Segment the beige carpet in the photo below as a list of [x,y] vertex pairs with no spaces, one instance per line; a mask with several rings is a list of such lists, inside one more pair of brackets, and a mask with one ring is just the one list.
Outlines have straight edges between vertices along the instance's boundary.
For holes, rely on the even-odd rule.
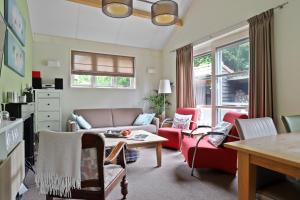
[[[200,178],[191,177],[190,174],[191,170],[184,161],[183,158],[179,152],[163,149],[163,160],[161,168],[155,168],[156,163],[155,150],[153,149],[140,149],[140,154],[141,156],[138,162],[128,165],[128,173],[129,189],[128,200],[208,200],[232,200],[236,199],[237,191],[236,187],[237,185],[236,177],[214,170],[200,170],[196,173]],[[34,177],[32,173],[29,173],[25,182],[30,188],[28,192],[24,195],[23,200],[45,200],[45,197],[39,194],[34,184]],[[120,187],[116,187],[112,193],[108,197],[109,200],[117,200],[121,199]]]

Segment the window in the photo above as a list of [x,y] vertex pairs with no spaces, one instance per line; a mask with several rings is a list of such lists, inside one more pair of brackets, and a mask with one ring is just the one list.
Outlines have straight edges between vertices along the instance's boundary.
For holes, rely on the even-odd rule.
[[75,51],[71,51],[71,87],[94,88],[135,88],[135,78],[134,57],[111,55],[95,53]]
[[249,43],[248,39],[242,39],[246,36],[243,33],[241,37],[230,37],[232,40],[223,39],[226,43],[222,42],[222,39],[208,43],[204,46],[198,46],[194,47],[194,84],[196,103],[200,111],[199,118],[199,123],[202,125],[210,125],[214,126],[223,119],[223,116],[229,111],[247,112],[248,108],[248,91],[249,69]]

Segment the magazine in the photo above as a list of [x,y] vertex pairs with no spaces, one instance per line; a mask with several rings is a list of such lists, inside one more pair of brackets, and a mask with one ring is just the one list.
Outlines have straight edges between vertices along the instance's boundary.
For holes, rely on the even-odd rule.
[[137,135],[133,135],[133,136],[128,138],[128,140],[145,141],[144,140],[149,136],[146,134],[135,134]]

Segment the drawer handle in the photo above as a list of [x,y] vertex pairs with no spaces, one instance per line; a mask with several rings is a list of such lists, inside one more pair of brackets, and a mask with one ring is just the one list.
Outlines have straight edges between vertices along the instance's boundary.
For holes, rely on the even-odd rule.
[[46,126],[49,128],[50,128],[50,125]]
[[49,92],[47,95],[50,96]]
[[46,116],[49,118],[50,118],[50,115]]
[[47,105],[50,106],[49,102]]

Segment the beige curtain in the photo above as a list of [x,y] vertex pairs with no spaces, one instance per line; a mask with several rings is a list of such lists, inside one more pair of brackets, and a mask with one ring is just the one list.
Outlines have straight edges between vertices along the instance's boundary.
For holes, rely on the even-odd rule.
[[273,9],[270,10],[259,15],[253,17],[248,20],[249,24],[250,55],[250,75],[249,102],[249,118],[264,117],[273,117],[273,96],[272,79],[273,57],[274,46],[273,42],[274,36],[274,24]]
[[184,107],[195,107],[195,103],[193,87],[193,47],[191,44],[176,50],[176,55],[177,53],[176,60],[176,92],[177,108]]

